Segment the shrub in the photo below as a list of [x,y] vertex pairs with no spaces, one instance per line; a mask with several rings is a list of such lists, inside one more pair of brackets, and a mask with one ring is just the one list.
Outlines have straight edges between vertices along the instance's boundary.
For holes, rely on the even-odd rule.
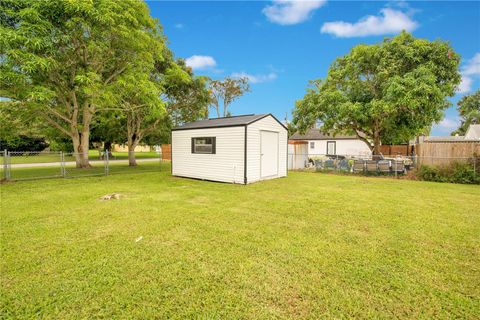
[[73,144],[71,140],[72,139],[64,138],[60,138],[50,141],[50,150],[53,151],[73,152]]
[[476,153],[475,152],[471,158],[469,158],[468,162],[474,169],[475,167],[476,176],[480,176],[480,154]]
[[426,165],[422,165],[417,172],[417,177],[421,180],[439,182],[445,182],[441,180],[440,170],[436,167],[434,167]]
[[10,151],[25,151],[38,152],[42,151],[50,145],[45,141],[45,138],[32,136],[19,135],[19,136],[5,140],[0,140],[0,150],[6,149]]
[[480,176],[475,172],[471,163],[454,162],[450,164],[442,166],[433,166],[423,165],[418,169],[417,173],[417,177],[421,180],[439,182],[461,183],[466,184],[480,184]]
[[454,163],[451,178],[451,182],[458,183],[471,184],[476,183],[480,183],[480,176],[477,180],[477,178],[472,166],[468,163],[464,164],[458,163]]

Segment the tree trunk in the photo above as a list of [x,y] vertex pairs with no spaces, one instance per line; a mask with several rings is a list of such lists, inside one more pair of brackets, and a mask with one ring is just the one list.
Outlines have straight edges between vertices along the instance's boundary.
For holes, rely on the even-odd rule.
[[137,164],[135,154],[135,149],[138,144],[138,140],[134,138],[129,137],[128,142],[128,154],[129,166],[137,166]]
[[373,141],[373,145],[372,156],[373,154],[374,158],[378,158],[378,157],[380,154],[380,149],[381,143],[380,134],[377,132],[374,133]]
[[80,147],[80,137],[77,131],[75,129],[74,133],[73,131],[71,137],[73,144],[73,148],[74,156],[77,168],[81,168],[82,162],[82,160],[79,152],[78,151]]
[[88,155],[89,148],[89,132],[84,132],[86,131],[82,130],[81,143],[78,149],[78,154],[79,152],[81,163],[80,161],[81,166],[79,167],[84,168],[91,168],[91,166],[89,163],[89,153]]
[[89,147],[90,125],[92,117],[92,114],[87,106],[85,106],[83,111],[82,128],[79,133],[79,127],[75,120],[71,125],[71,136],[73,144],[74,150],[74,155],[76,163],[76,168],[91,168],[89,161],[89,153],[88,155]]
[[[88,151],[88,138],[89,140],[88,133],[86,137],[85,137],[77,132],[74,132],[71,136],[73,144],[74,150],[74,156],[76,163],[76,167],[79,168],[89,168],[92,166],[89,164]],[[85,142],[87,146],[86,148],[85,146]],[[87,142],[84,141],[86,140]]]

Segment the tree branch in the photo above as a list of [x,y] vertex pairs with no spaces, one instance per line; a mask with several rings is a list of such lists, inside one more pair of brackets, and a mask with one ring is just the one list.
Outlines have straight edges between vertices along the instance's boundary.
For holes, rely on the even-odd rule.
[[106,79],[104,83],[105,85],[109,83],[117,76],[121,74],[127,67],[128,66],[125,66],[121,68],[116,71]]
[[360,133],[364,133],[356,129],[354,129],[354,131],[358,139],[366,143],[370,150],[373,151],[373,147],[368,139],[367,139],[361,135],[360,134]]
[[55,110],[51,108],[47,109],[47,111],[48,112],[61,119],[65,121],[69,124],[72,124],[72,120],[63,115]]
[[52,125],[68,136],[71,137],[72,137],[71,132],[70,132],[59,124],[50,118],[44,116],[44,119]]

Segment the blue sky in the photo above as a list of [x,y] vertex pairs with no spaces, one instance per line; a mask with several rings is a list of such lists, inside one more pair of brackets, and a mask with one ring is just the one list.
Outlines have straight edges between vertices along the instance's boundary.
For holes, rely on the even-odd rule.
[[283,120],[287,114],[290,120],[295,101],[302,98],[310,80],[325,77],[329,66],[336,57],[347,54],[350,48],[360,43],[375,43],[404,29],[410,30],[416,37],[447,40],[462,57],[461,69],[463,80],[460,91],[451,99],[454,106],[447,110],[445,119],[431,130],[433,135],[447,135],[458,126],[458,115],[455,109],[455,102],[464,95],[480,88],[480,2],[440,1],[431,2],[377,1],[289,1],[282,0],[269,2],[253,1],[210,2],[198,1],[156,1],[148,2],[152,15],[160,20],[170,45],[177,57],[185,58],[197,74],[218,78],[243,75],[250,77],[251,91],[231,105],[232,114],[261,113],[271,113]]

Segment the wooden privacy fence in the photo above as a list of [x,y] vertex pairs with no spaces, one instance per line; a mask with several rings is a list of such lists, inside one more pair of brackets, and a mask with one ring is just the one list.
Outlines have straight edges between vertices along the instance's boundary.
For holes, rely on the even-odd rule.
[[466,162],[467,160],[475,155],[480,156],[480,141],[452,141],[450,142],[424,142],[416,145],[415,149],[418,163],[420,165],[424,164],[427,165],[445,165],[454,162]]
[[171,144],[163,144],[161,145],[162,153],[162,160],[171,160]]
[[407,145],[381,145],[380,148],[380,152],[384,155],[395,155],[410,156],[411,154],[411,146]]

